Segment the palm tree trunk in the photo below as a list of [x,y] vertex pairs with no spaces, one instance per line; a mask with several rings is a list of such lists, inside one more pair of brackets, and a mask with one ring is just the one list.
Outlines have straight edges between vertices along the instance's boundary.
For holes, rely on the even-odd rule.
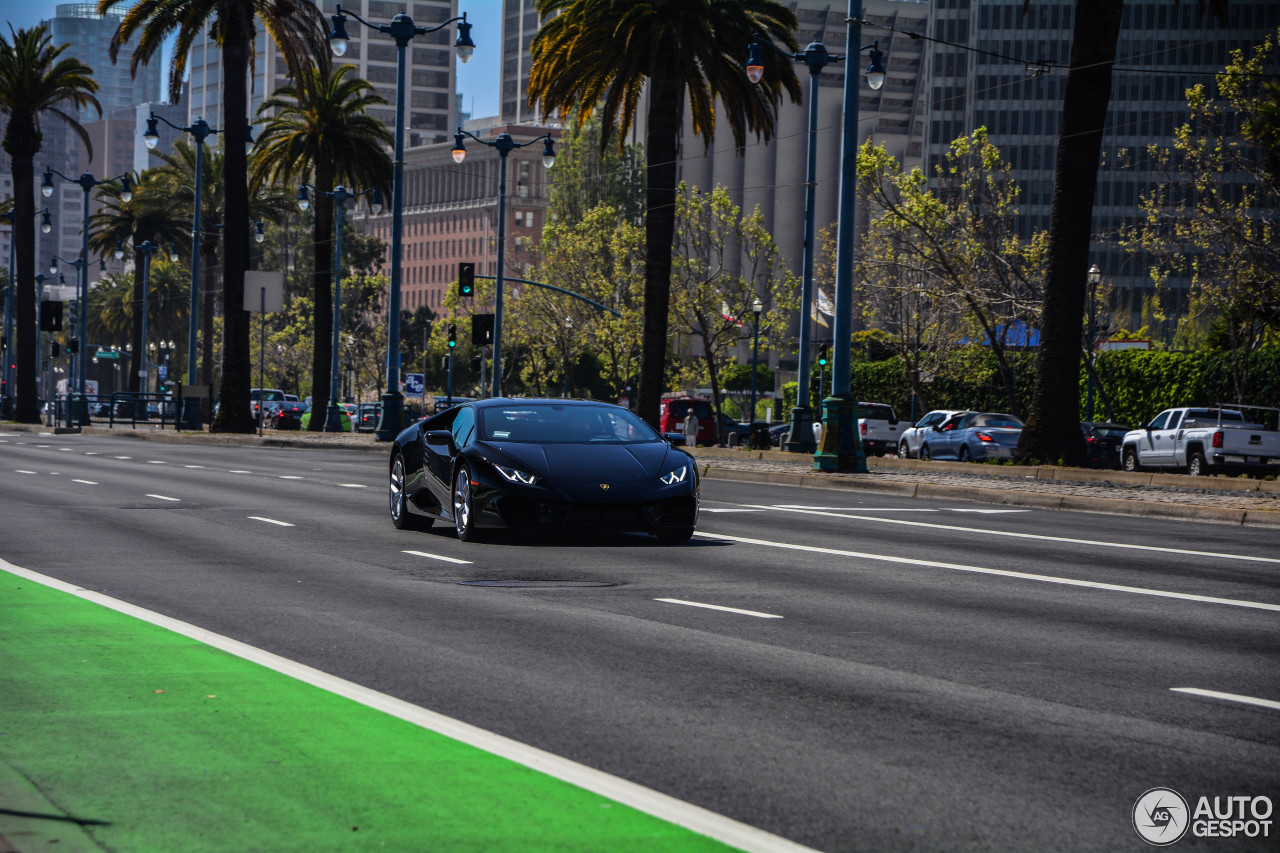
[[1086,449],[1079,426],[1079,395],[1080,341],[1085,304],[1094,196],[1104,128],[1111,89],[1111,81],[1124,0],[1077,0],[1067,83],[1060,126],[1050,224],[1050,244],[1035,387],[1031,411],[1019,441],[1017,460],[1023,463],[1061,460],[1072,465],[1083,464]]
[[319,162],[316,169],[314,271],[314,328],[312,410],[313,414],[309,423],[308,431],[321,431],[325,423],[331,387],[332,333],[333,312],[336,308],[333,299],[333,273],[331,269],[334,241],[334,200],[323,193],[333,190],[333,175]]
[[641,348],[641,364],[636,414],[656,428],[658,424],[660,400],[665,384],[672,248],[675,224],[675,205],[679,128],[682,110],[683,85],[677,80],[655,80],[650,94],[647,140],[647,179],[645,237],[646,252],[644,314]]
[[223,54],[225,75],[223,125],[225,129],[224,190],[224,328],[219,413],[211,427],[212,432],[252,433],[256,426],[250,410],[250,390],[252,379],[250,348],[251,314],[244,310],[245,273],[249,264],[249,201],[247,185],[247,155],[243,144],[247,136],[248,106],[247,90],[249,49],[254,37],[254,10],[250,0],[228,0],[219,18],[224,28]]
[[31,116],[11,115],[8,126],[6,151],[10,154],[14,195],[13,220],[13,236],[16,264],[14,284],[16,296],[15,315],[17,382],[14,420],[20,423],[40,424],[39,402],[36,379],[39,363],[36,326],[34,188],[33,165],[34,155],[39,149],[39,136]]

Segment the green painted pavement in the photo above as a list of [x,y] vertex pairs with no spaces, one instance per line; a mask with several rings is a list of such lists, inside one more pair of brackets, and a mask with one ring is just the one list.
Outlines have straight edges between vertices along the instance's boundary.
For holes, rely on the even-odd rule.
[[7,840],[19,851],[103,849],[124,853],[198,851],[529,851],[724,851],[726,845],[597,794],[110,608],[0,569],[0,851]]

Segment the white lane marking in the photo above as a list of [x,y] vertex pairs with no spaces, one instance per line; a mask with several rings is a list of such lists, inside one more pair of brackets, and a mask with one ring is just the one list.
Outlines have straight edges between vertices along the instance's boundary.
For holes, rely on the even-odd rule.
[[303,479],[301,476],[293,475],[279,475],[279,479],[294,480],[298,480]]
[[1246,561],[1280,564],[1280,559],[1248,555],[1232,554],[1183,549],[1052,536],[1047,535],[964,527],[956,525],[864,516],[842,513],[796,509],[783,506],[753,505],[742,505],[756,508],[771,509],[890,524],[920,527],[981,535],[1080,544],[1112,548]]
[[253,472],[246,470],[232,470],[227,473],[234,474],[250,474]]
[[148,494],[145,496],[152,498],[168,501],[179,502],[180,499],[157,494]]
[[730,607],[690,601],[670,598],[657,598],[656,601],[707,609],[770,619],[780,619],[784,617],[778,615]]
[[345,488],[367,488],[366,484],[357,484],[343,483],[339,483],[338,486]]
[[184,465],[184,468],[191,469],[203,469],[206,467],[202,465]]
[[167,462],[163,460],[149,460],[147,464],[153,464],[157,465],[162,464],[167,464]]
[[1002,514],[1023,513],[1031,511],[1024,509],[972,509],[950,508],[945,511],[963,513],[988,514]]
[[1180,687],[1182,688],[1169,688],[1173,691],[1177,692],[1258,706],[1275,710],[1280,710],[1280,701],[1269,700],[1241,695],[1196,688]]
[[812,849],[708,810],[436,712],[415,705],[199,627],[8,563],[0,558],[0,569],[152,624],[343,697],[402,720],[576,786],[749,853],[817,853]]
[[699,512],[718,513],[748,513],[761,512],[764,510],[741,508],[714,508],[702,507]]
[[778,509],[825,511],[850,512],[902,512],[931,513],[940,512],[940,509],[928,508],[859,508],[798,505],[777,505]]
[[256,520],[280,526],[289,527],[295,526],[294,524],[264,517],[250,516],[249,519]]
[[1263,603],[1144,588],[1005,570],[942,562],[779,542],[719,534],[699,533],[695,535],[709,539],[718,539],[768,547],[848,557],[900,564],[935,568],[1111,591],[1280,612],[1280,604]]
[[112,458],[114,458],[118,460],[129,460],[133,458],[129,456],[115,456]]
[[89,456],[93,456],[100,455],[100,452],[92,451],[88,452],[85,452],[84,455]]
[[67,447],[58,448],[60,452],[70,452],[74,449],[73,448]]
[[72,482],[90,485],[98,485],[99,483],[82,479],[75,479],[73,478]]
[[405,550],[403,553],[415,556],[458,564],[472,564],[472,561],[465,560],[436,554],[412,550]]
[[29,474],[33,475],[38,472],[22,469],[16,469],[16,473],[23,474]]

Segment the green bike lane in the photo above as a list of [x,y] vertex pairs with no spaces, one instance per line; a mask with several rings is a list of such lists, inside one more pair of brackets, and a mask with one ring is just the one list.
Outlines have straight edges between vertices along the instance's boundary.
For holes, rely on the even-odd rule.
[[0,561],[0,851],[100,851],[175,853],[182,851],[580,851],[803,851],[801,846],[672,798],[198,628]]

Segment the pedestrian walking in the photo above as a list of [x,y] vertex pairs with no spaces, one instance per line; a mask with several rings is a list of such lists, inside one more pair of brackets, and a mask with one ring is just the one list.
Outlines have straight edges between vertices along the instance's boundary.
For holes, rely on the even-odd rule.
[[694,412],[691,404],[683,426],[686,441],[686,445],[691,447],[696,446],[699,427],[699,422],[698,418]]

